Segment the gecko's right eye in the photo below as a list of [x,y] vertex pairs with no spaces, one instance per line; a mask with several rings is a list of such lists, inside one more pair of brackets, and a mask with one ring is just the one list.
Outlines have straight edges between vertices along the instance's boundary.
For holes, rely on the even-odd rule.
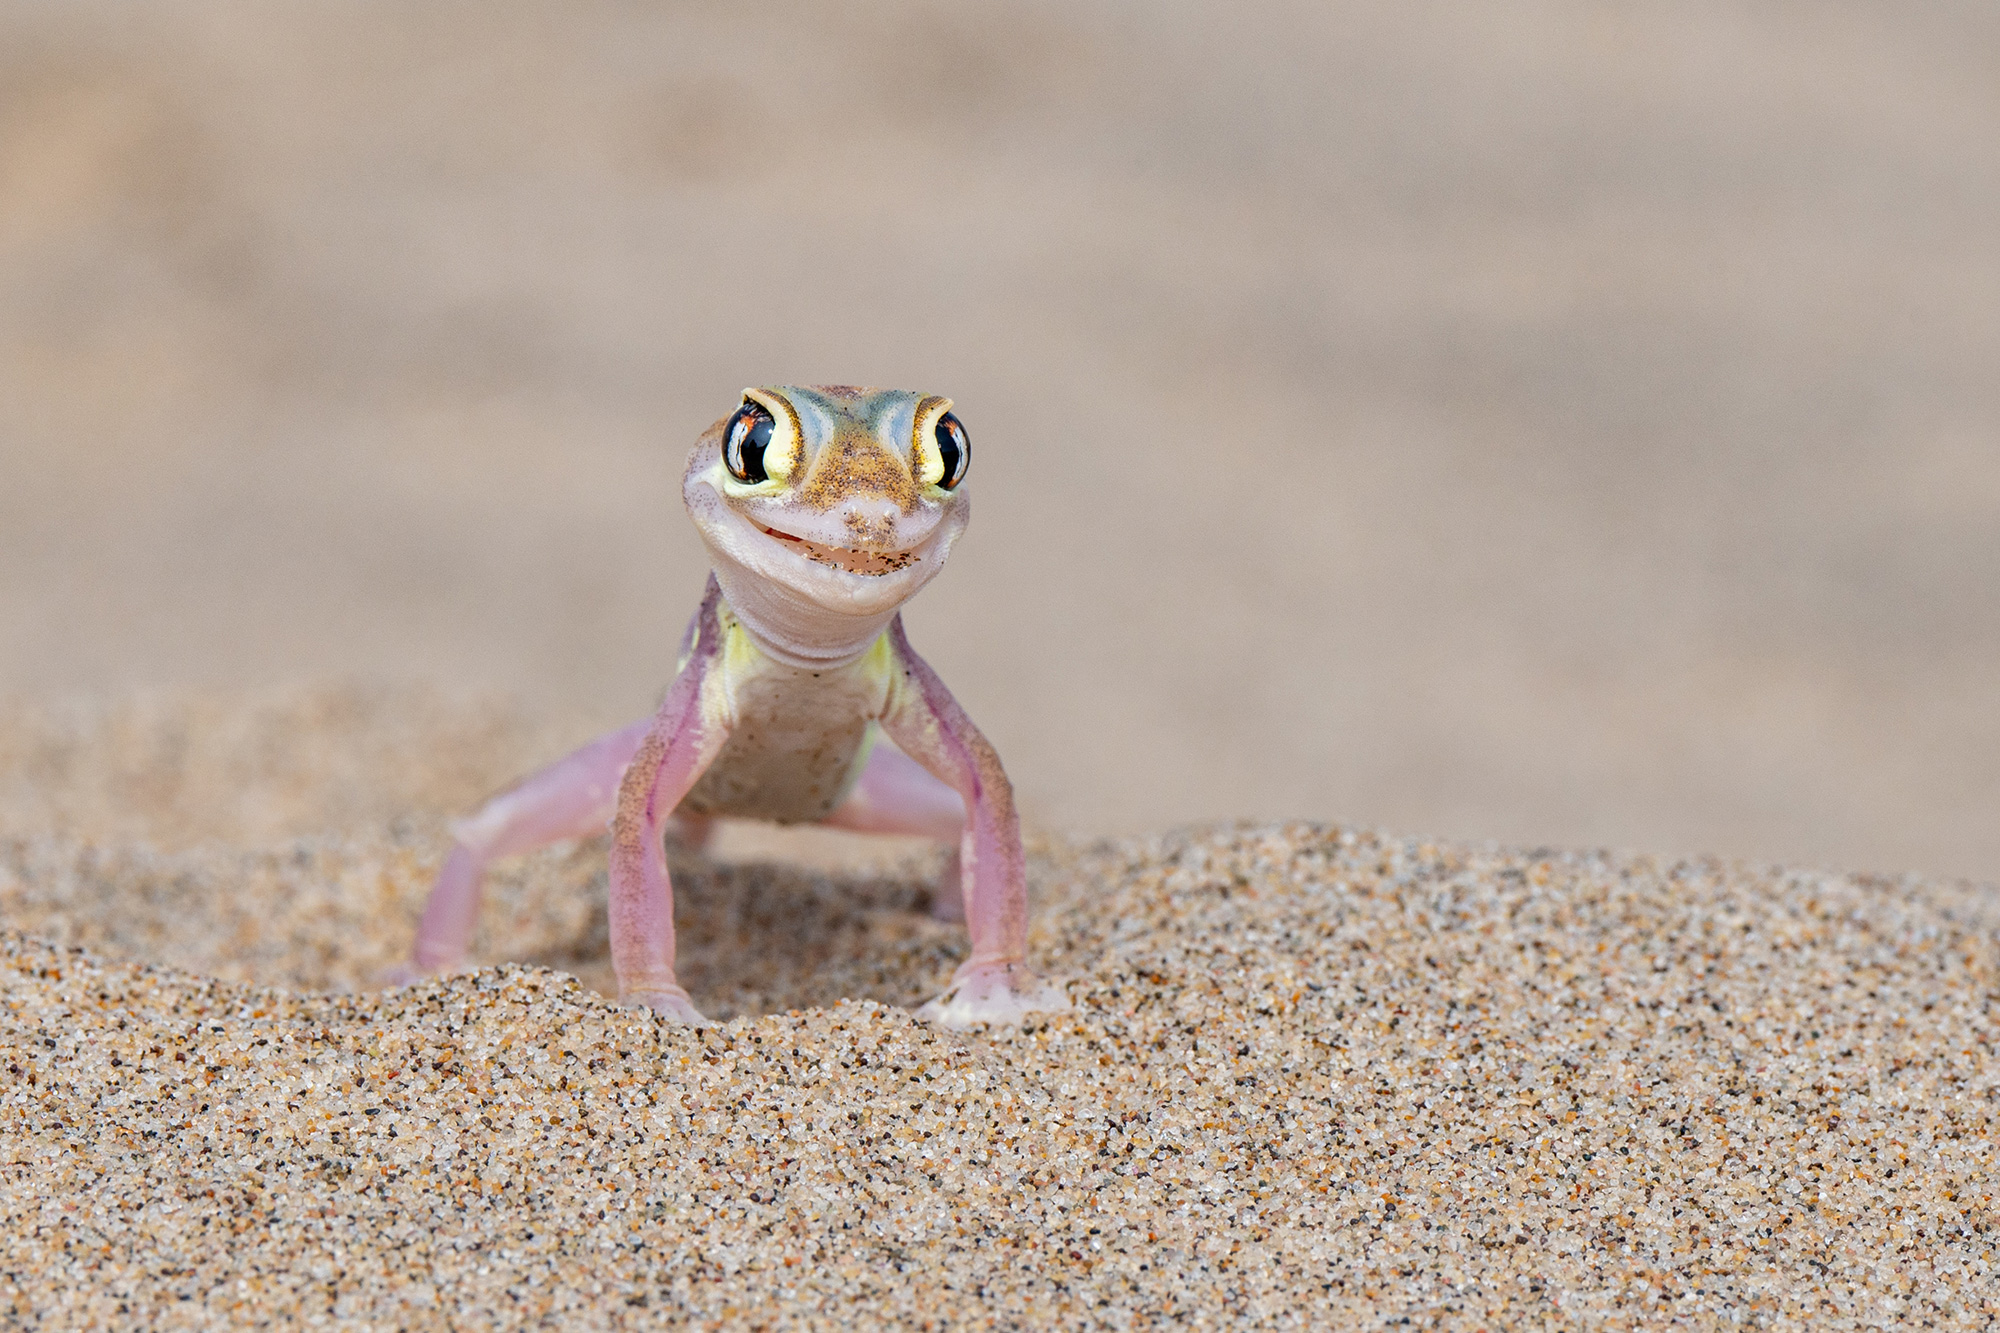
[[742,482],[761,482],[769,479],[764,457],[774,428],[773,418],[767,409],[753,401],[746,401],[730,419],[725,429],[723,443],[723,459],[730,474]]
[[953,489],[962,481],[969,466],[970,454],[969,438],[962,424],[954,414],[947,412],[937,422],[934,433],[943,469],[937,484],[947,491]]

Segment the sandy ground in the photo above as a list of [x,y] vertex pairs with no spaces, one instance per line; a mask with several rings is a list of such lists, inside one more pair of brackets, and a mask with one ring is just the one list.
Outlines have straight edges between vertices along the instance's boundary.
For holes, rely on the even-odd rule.
[[952,394],[974,434],[977,516],[945,575],[911,610],[913,635],[998,743],[1039,822],[1090,836],[1241,816],[1334,819],[1525,843],[1622,847],[2000,878],[2000,13],[1984,0],[1501,4],[1100,0],[808,4],[73,0],[0,6],[0,691],[99,691],[357,677],[506,691],[587,734],[648,710],[703,576],[674,488],[688,443],[750,382],[878,382]]
[[[2000,769],[2000,17],[1989,3],[1130,3],[577,4],[76,0],[0,7],[0,1321],[19,1326],[880,1326],[1517,1326],[1990,1327],[2000,1320],[1993,1213]],[[448,817],[538,761],[653,706],[704,571],[673,487],[688,443],[750,381],[894,383],[952,394],[975,436],[977,517],[944,576],[910,610],[913,637],[999,745],[1035,825],[1036,954],[1078,1004],[1060,1023],[964,1039],[911,1024],[964,945],[927,914],[935,851],[731,829],[712,857],[675,860],[685,980],[719,1027],[676,1031],[607,1004],[601,849],[551,849],[496,874],[473,975],[397,993],[371,987],[405,953]],[[1922,869],[1933,877],[1774,869],[1768,863]],[[1667,855],[1497,850],[1637,846]]]
[[[540,728],[491,705],[342,691],[10,716],[0,814],[0,1310],[12,1326],[714,1327],[1529,1327],[1986,1328],[1997,1319],[2000,923],[1991,887],[1688,861],[1437,844],[1324,825],[1263,825],[1107,842],[1035,841],[1036,955],[1077,1003],[1062,1020],[968,1038],[917,1026],[905,1012],[949,972],[964,938],[924,912],[934,859],[906,852],[873,869],[813,870],[749,855],[675,860],[685,980],[720,1025],[688,1031],[612,1005],[571,976],[605,978],[601,845],[528,856],[498,877],[479,951],[502,965],[401,991],[348,993],[408,949],[417,905],[441,849],[437,812],[466,800],[475,769],[533,753]],[[200,810],[205,836],[184,846],[149,839]]]

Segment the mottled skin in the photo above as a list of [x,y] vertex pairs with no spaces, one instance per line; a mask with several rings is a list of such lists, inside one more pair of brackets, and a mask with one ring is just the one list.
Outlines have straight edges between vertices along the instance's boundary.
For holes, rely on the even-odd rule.
[[470,943],[484,868],[494,858],[611,827],[609,926],[621,999],[688,1023],[704,1021],[676,979],[671,884],[661,842],[670,815],[698,830],[719,814],[956,840],[961,897],[973,951],[944,992],[917,1012],[946,1026],[1017,1022],[1027,1013],[1068,1008],[1067,999],[1026,967],[1027,908],[1021,840],[1010,786],[996,753],[904,635],[899,608],[939,571],[970,513],[949,399],[904,392],[835,387],[746,389],[744,407],[766,421],[769,439],[747,476],[725,438],[744,413],[717,422],[697,442],[682,480],[685,503],[710,552],[713,572],[664,701],[653,718],[602,737],[522,782],[453,828],[457,840],[422,917],[413,970],[426,974],[459,965]]

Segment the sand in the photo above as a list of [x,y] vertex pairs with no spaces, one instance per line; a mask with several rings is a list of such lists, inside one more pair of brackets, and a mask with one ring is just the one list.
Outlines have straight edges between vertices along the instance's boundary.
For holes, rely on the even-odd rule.
[[[602,846],[551,849],[499,875],[474,972],[396,992],[365,988],[408,944],[447,808],[466,800],[479,764],[521,761],[562,729],[491,704],[345,689],[238,700],[200,700],[6,713],[0,809],[0,1048],[0,1308],[13,1326],[724,1327],[1552,1326],[1987,1327],[2000,1317],[1994,1202],[2000,916],[1991,887],[1706,861],[1453,845],[1321,824],[1243,825],[1097,843],[1034,840],[1035,957],[1068,984],[1076,1012],[1017,1031],[950,1035],[909,1019],[963,951],[963,935],[925,915],[935,857],[906,847],[878,865],[784,864],[743,833],[732,856],[674,858],[688,985],[720,1023],[693,1031],[619,1008],[576,978],[605,983]],[[203,808],[205,835],[179,844],[156,831]],[[282,788],[244,806],[230,780]],[[353,786],[379,763],[381,800]],[[178,744],[189,780],[162,777]]]
[[[0,7],[0,690],[33,696],[0,712],[1,1306],[15,1325],[1015,1324],[1991,1326],[1994,889],[1772,867],[1768,860],[2000,876],[2000,87],[1994,5],[1132,4],[1129,0],[700,4],[70,0]],[[707,559],[674,491],[687,445],[750,382],[896,383],[951,394],[976,439],[976,519],[942,578],[910,608],[911,634],[1000,747],[1035,824],[1036,955],[1068,981],[1076,1012],[1032,1031],[958,1038],[909,1023],[965,946],[928,915],[936,853],[732,827],[710,857],[675,854],[686,982],[721,1026],[678,1032],[608,1006],[601,847],[557,848],[500,870],[470,976],[385,995],[455,810],[657,698]],[[1760,863],[1523,851],[1370,832],[1375,825],[1536,845],[1735,851]],[[446,688],[243,691],[350,673]],[[1243,813],[1326,821],[1170,828]]]
[[708,567],[677,493],[686,451],[749,383],[877,383],[951,395],[973,439],[973,521],[940,578],[908,609],[911,635],[1005,756],[1035,822],[1092,837],[1246,817],[1327,819],[1530,845],[1611,846],[2000,879],[2000,6],[1989,3],[1267,0],[1259,4],[1035,0],[631,4],[629,0],[20,0],[0,6],[0,690],[240,689],[352,673],[502,690],[608,729],[644,714],[662,688]]

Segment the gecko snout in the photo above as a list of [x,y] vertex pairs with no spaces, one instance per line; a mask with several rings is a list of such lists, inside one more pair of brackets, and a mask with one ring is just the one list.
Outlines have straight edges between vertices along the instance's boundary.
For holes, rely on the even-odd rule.
[[896,502],[886,497],[850,500],[842,506],[841,519],[853,544],[858,546],[893,547],[900,509]]

